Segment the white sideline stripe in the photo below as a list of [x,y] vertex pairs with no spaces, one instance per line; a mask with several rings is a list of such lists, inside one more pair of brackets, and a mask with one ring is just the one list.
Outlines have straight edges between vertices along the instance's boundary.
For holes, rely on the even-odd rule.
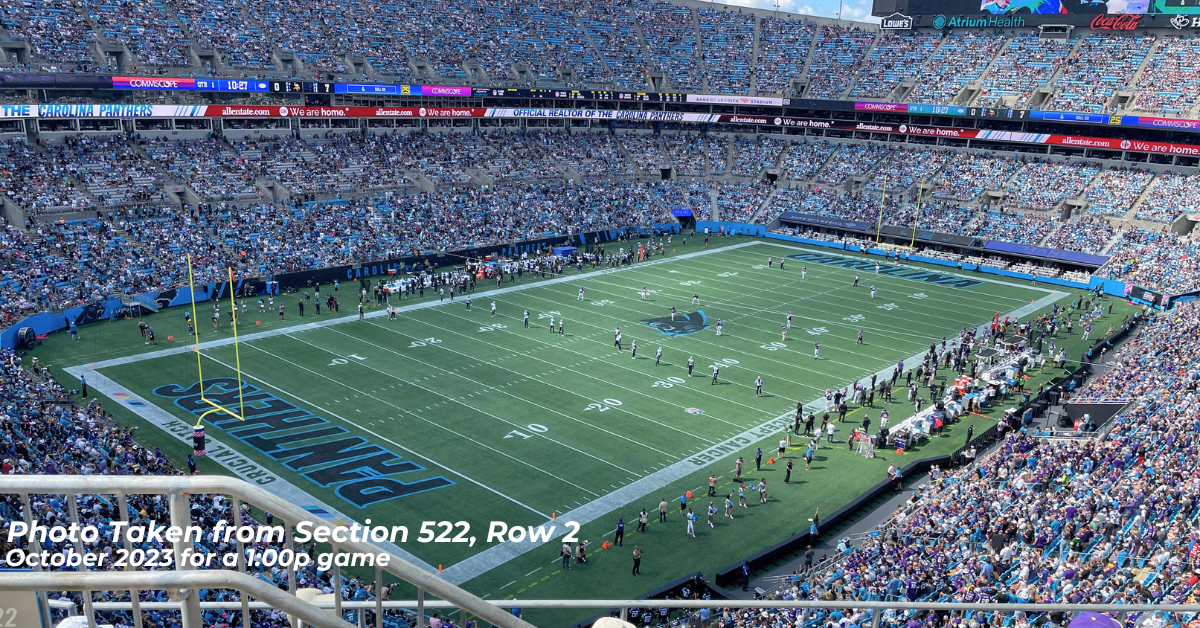
[[[211,453],[221,454],[226,451],[233,452],[233,456],[208,456],[223,466],[232,474],[252,484],[257,484],[256,480],[266,477],[274,478],[266,485],[258,484],[297,506],[312,505],[320,507],[331,515],[329,522],[340,521],[353,522],[357,520],[342,513],[271,471],[266,469],[251,458],[210,435],[206,435],[206,446]],[[94,391],[102,393],[118,405],[136,413],[148,422],[158,427],[171,436],[186,442],[190,437],[192,427],[169,412],[131,392],[101,373],[93,371],[84,366],[75,366],[63,370],[75,377],[86,376],[89,387]],[[377,545],[431,573],[436,573],[435,567],[390,542],[378,542]],[[139,408],[124,404],[113,396],[117,392],[129,394],[131,398],[145,404]],[[258,477],[248,477],[248,473],[257,470],[266,472]],[[253,469],[243,469],[247,465],[252,465]],[[179,432],[171,431],[174,426]]]
[[[758,241],[753,241],[664,258],[641,262],[631,266],[589,271],[584,274],[565,275],[547,280],[530,281],[519,285],[486,291],[481,298],[571,282],[586,282],[588,278],[638,268],[642,268],[762,244]],[[238,338],[238,342],[246,342],[358,321],[357,316],[350,315],[293,326],[243,335]],[[101,369],[194,351],[192,344],[135,355],[109,359],[79,366]],[[398,312],[402,313],[450,304],[450,301],[431,300],[396,308]],[[211,341],[200,340],[203,350],[231,345],[235,342],[231,336]],[[386,308],[365,313],[365,318],[376,318],[386,316]],[[454,303],[463,302],[461,298]]]
[[[582,526],[624,505],[660,489],[714,462],[691,463],[689,457],[680,460],[634,482],[559,516],[560,521],[574,521]],[[515,543],[507,542],[492,546],[443,570],[442,577],[453,584],[460,585],[541,546],[530,542]],[[711,451],[726,446],[739,450],[763,440],[769,435],[777,433],[789,424],[794,411],[790,411],[705,449]],[[1010,312],[1008,316],[1019,319],[1068,296],[1066,292],[1048,294],[1041,299]],[[880,377],[890,377],[894,365],[890,365],[875,373]],[[556,526],[548,543],[564,535],[567,531]],[[920,362],[926,352],[922,351],[904,361],[908,363]],[[804,405],[813,406],[825,400],[822,396]],[[991,320],[978,326],[982,328],[990,326]],[[870,382],[868,377],[857,381]]]

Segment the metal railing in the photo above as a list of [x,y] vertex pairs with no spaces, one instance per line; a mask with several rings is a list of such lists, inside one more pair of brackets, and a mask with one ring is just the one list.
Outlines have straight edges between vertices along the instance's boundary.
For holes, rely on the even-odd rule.
[[[335,591],[332,615],[297,597],[297,569],[289,568],[287,593],[246,573],[246,544],[237,541],[238,570],[195,570],[184,557],[185,543],[173,543],[174,571],[140,571],[128,564],[125,572],[97,571],[45,573],[39,565],[34,572],[0,572],[0,591],[82,591],[84,612],[91,628],[96,626],[96,609],[110,610],[111,603],[92,602],[91,591],[129,591],[130,602],[118,603],[132,612],[135,628],[143,628],[138,591],[163,590],[172,591],[172,606],[181,612],[183,628],[202,628],[199,588],[234,588],[244,593],[234,608],[240,608],[244,628],[251,628],[250,597],[257,598],[320,628],[354,628],[340,617],[345,603],[341,598],[343,577],[335,561],[332,567],[331,587]],[[32,495],[64,495],[70,517],[62,524],[80,524],[78,495],[115,495],[120,520],[128,525],[127,495],[167,495],[170,524],[185,529],[191,524],[189,495],[229,495],[236,529],[242,526],[240,518],[243,502],[274,514],[276,524],[286,528],[286,549],[293,550],[293,528],[302,521],[331,531],[338,527],[259,487],[239,479],[227,477],[140,476],[134,477],[46,475],[0,476],[0,494],[16,494],[22,498],[24,522],[33,525]],[[417,588],[417,599],[410,607],[416,610],[418,628],[423,627],[427,593],[500,628],[533,628],[530,624],[435,575],[366,541],[329,541],[333,553],[389,554],[388,566],[374,565],[375,617],[384,616],[384,571]],[[40,608],[45,626],[50,626],[50,606],[43,601]],[[30,538],[31,550],[41,552],[41,546],[35,537]],[[76,540],[73,549],[81,555],[85,554],[82,541]],[[114,539],[127,549],[133,549],[126,538]]]
[[[1109,603],[1087,604],[1049,603],[974,603],[842,600],[810,601],[768,599],[744,600],[613,599],[578,599],[542,600],[488,600],[484,603],[498,609],[607,609],[625,621],[630,608],[661,608],[686,610],[713,609],[802,609],[806,611],[831,610],[871,610],[870,628],[879,628],[885,611],[931,610],[953,612],[988,612],[1036,614],[1040,613],[1061,612],[1069,616],[1082,612],[1108,613],[1123,617],[1133,614],[1168,613],[1183,615],[1200,613],[1200,604],[1123,604]],[[384,610],[412,609],[420,604],[426,609],[437,610],[461,608],[455,602],[444,600],[417,600],[383,601]],[[107,611],[130,610],[130,602],[95,603],[96,610]],[[205,609],[236,610],[241,606],[238,602],[206,602],[201,606]],[[373,601],[347,602],[341,606],[348,610],[372,610],[376,605]],[[144,610],[165,610],[177,608],[176,604],[163,602],[147,602],[142,604]],[[250,602],[250,609],[265,610],[276,608],[268,602]],[[319,628],[334,624],[340,628],[354,626],[345,622],[332,624],[316,616],[322,623],[312,622]],[[11,587],[0,584],[0,591],[30,589],[30,587]],[[312,607],[327,609],[332,607],[329,602],[315,602]],[[200,585],[201,580],[188,581],[188,585]],[[310,621],[297,614],[303,622]],[[511,613],[500,611],[511,618]],[[325,618],[336,619],[329,614]],[[84,575],[89,578],[98,574]]]
[[[353,601],[340,599],[342,575],[334,563],[330,582],[335,593],[331,601],[309,602],[298,597],[296,571],[288,571],[288,591],[246,573],[244,543],[238,542],[238,570],[194,570],[179,560],[185,544],[174,544],[175,564],[184,566],[173,571],[81,571],[0,573],[0,591],[82,591],[83,610],[90,626],[97,626],[96,613],[130,611],[135,627],[141,628],[141,611],[179,610],[184,628],[202,628],[201,610],[215,609],[241,611],[242,628],[251,628],[250,610],[278,609],[315,628],[356,628],[342,618],[345,611],[355,611],[360,628],[367,613],[373,611],[377,628],[388,610],[414,612],[417,626],[424,626],[426,610],[457,609],[500,628],[532,628],[531,624],[504,609],[608,609],[623,618],[630,608],[652,607],[675,609],[728,608],[807,609],[856,609],[872,611],[871,628],[878,628],[884,611],[915,610],[1037,612],[1200,613],[1200,605],[934,603],[897,601],[693,600],[484,600],[391,553],[388,567],[375,566],[375,600]],[[243,502],[273,513],[280,524],[289,529],[302,521],[332,530],[333,526],[255,485],[226,477],[1,476],[0,493],[21,495],[25,522],[32,523],[32,495],[65,495],[70,523],[81,523],[76,499],[82,494],[115,495],[121,521],[128,523],[127,495],[166,494],[171,524],[182,527],[191,524],[188,495],[229,495],[233,513],[240,513]],[[383,571],[416,587],[415,600],[383,600]],[[203,588],[241,591],[240,600],[225,602],[200,602],[197,592]],[[331,542],[332,551],[382,553],[381,549],[367,542]],[[50,627],[50,608],[74,614],[75,604],[63,600],[46,601],[42,595],[41,610],[45,624]],[[91,592],[128,591],[130,600],[118,602],[93,602]],[[171,602],[139,602],[138,591],[168,591]],[[83,553],[82,541],[75,541],[75,551]],[[41,551],[37,540],[31,539],[31,549]],[[116,540],[129,548],[126,538]],[[285,542],[291,550],[291,533]],[[426,599],[427,593],[441,599]]]

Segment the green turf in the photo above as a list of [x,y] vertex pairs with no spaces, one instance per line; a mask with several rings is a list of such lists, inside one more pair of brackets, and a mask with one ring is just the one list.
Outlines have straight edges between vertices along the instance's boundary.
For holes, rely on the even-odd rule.
[[[971,274],[957,275],[986,283],[960,288],[861,271],[861,287],[849,286],[857,271],[812,262],[803,281],[798,260],[779,271],[778,260],[785,254],[825,251],[765,244],[729,249],[748,240],[726,238],[699,256],[605,272],[585,271],[583,278],[536,286],[489,295],[477,289],[469,313],[463,300],[403,313],[397,322],[376,318],[242,342],[240,356],[244,380],[424,467],[393,477],[407,483],[441,476],[454,484],[359,508],[217,428],[209,433],[351,517],[418,530],[423,520],[470,522],[477,544],[408,542],[403,548],[431,564],[451,566],[490,547],[483,542],[489,520],[532,526],[574,510],[749,429],[763,425],[824,394],[926,349],[931,342],[1048,296],[1043,288]],[[882,479],[887,466],[956,450],[970,424],[978,434],[994,421],[974,416],[902,458],[888,451],[869,461],[845,449],[849,425],[887,405],[894,424],[912,414],[912,406],[898,402],[853,411],[831,447],[823,445],[806,473],[799,438],[786,455],[798,462],[791,484],[784,485],[782,463],[746,475],[767,478],[771,499],[763,506],[751,492],[750,506],[710,530],[704,520],[704,478],[717,473],[721,496],[732,490],[732,460],[743,454],[752,470],[755,445],[772,455],[781,432],[768,426],[760,439],[710,463],[696,462],[685,475],[584,525],[579,536],[592,542],[590,562],[559,571],[557,543],[549,543],[466,581],[468,590],[494,598],[629,597],[697,569],[709,573],[805,529],[815,508],[828,515]],[[55,335],[34,353],[61,367],[154,350],[139,343],[134,322],[88,325],[77,343]],[[196,382],[196,355],[186,352],[102,369],[101,373],[189,422],[195,418],[151,391],[161,386]],[[658,333],[643,320],[669,316],[670,306],[692,315],[691,295],[698,292],[709,324],[725,320],[723,336],[713,330],[673,337]],[[184,345],[181,310],[149,317],[165,347]],[[244,319],[242,335],[295,324],[295,294],[280,299],[287,307],[287,322],[270,313]],[[206,378],[232,375],[233,347],[204,348]],[[677,498],[686,490],[696,490],[697,539],[685,535]],[[186,451],[180,442],[146,426],[138,435],[178,460]],[[629,524],[624,549],[598,550],[620,515]],[[633,542],[646,550],[640,579],[628,576]],[[576,621],[588,613],[528,614],[536,623]],[[121,422],[147,426],[128,407],[107,402]],[[652,512],[646,535],[632,531],[639,508]],[[566,318],[566,336],[546,331],[548,315]],[[660,497],[672,503],[669,521],[660,525],[654,512]],[[1121,304],[1096,327],[1119,322],[1127,309]],[[782,343],[779,327],[790,310],[794,325]],[[718,385],[710,385],[711,363],[724,362]],[[625,352],[611,346],[616,327],[623,331]],[[1082,342],[1064,339],[1070,355],[1078,355]],[[754,377],[763,376],[764,396],[754,396]],[[696,373],[686,376],[687,356],[696,358]],[[222,468],[203,459],[203,472],[219,472]],[[532,314],[530,330],[520,320],[525,308]],[[654,352],[663,346],[663,364],[654,366]],[[813,359],[813,342],[820,340],[821,360]],[[577,301],[578,286],[586,286],[586,301]],[[219,336],[202,327],[202,342]],[[1078,295],[1059,291],[1063,304]],[[627,349],[637,339],[637,360]],[[488,315],[493,298],[500,315]],[[854,344],[861,328],[866,344]],[[769,254],[776,266],[763,267]]]

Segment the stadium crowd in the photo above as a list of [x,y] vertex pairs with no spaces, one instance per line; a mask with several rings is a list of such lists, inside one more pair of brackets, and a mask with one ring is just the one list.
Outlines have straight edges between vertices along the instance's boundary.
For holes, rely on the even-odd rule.
[[761,207],[763,202],[772,189],[769,185],[760,182],[742,183],[730,181],[718,184],[716,188],[718,213],[721,221],[752,222]]
[[1154,173],[1136,169],[1120,169],[1110,168],[1101,173],[1093,185],[1086,193],[1089,211],[1107,216],[1124,216],[1153,179]]
[[1160,175],[1145,194],[1144,200],[1138,207],[1135,213],[1137,219],[1158,222],[1172,222],[1181,212],[1195,215],[1200,207],[1195,195],[1196,185],[1200,183],[1200,174],[1185,174],[1169,171]]
[[1134,228],[1125,230],[1121,234],[1121,240],[1111,251],[1112,258],[1103,270],[1103,276],[1165,293],[1181,293],[1200,289],[1200,271],[1196,262],[1200,249],[1194,239],[1183,238],[1165,229],[1157,231]]
[[1026,107],[1036,89],[1047,84],[1058,70],[1067,55],[1075,44],[1075,40],[1062,40],[1051,38],[1041,38],[1034,34],[1014,36],[1002,50],[984,80],[984,90],[975,104],[984,107]]
[[920,69],[917,85],[907,99],[911,102],[925,104],[942,104],[952,102],[966,83],[979,78],[1005,42],[1007,37],[988,33],[972,33],[954,34],[946,38],[941,46]]
[[1016,160],[1000,157],[993,157],[986,153],[982,155],[965,152],[956,152],[940,173],[934,193],[935,198],[966,200],[976,199],[984,190],[997,190],[1002,188],[1020,165]]
[[1108,247],[1116,233],[1106,220],[1085,217],[1080,219],[1062,223],[1044,242],[1043,246],[1060,250],[1073,251],[1098,255]]
[[[1189,184],[1194,176],[1119,168],[1102,170],[1094,163],[1022,160],[960,150],[898,147],[879,143],[838,144],[826,140],[789,142],[774,136],[680,131],[600,133],[492,127],[461,133],[330,133],[318,138],[207,139],[173,140],[165,137],[75,136],[42,146],[10,141],[0,146],[11,163],[0,175],[8,199],[29,211],[25,232],[12,226],[4,230],[11,247],[0,285],[0,309],[10,319],[53,307],[64,307],[173,287],[185,276],[183,261],[190,252],[200,279],[219,278],[227,265],[253,275],[389,258],[440,249],[454,250],[512,240],[605,228],[670,223],[669,209],[687,207],[706,220],[715,207],[722,220],[751,220],[765,225],[786,210],[872,222],[879,220],[879,195],[887,181],[886,224],[921,226],[941,232],[1095,253],[1108,250],[1123,261],[1107,270],[1179,292],[1200,286],[1183,263],[1184,271],[1151,276],[1171,258],[1143,261],[1139,241],[1087,217],[1062,223],[1034,213],[980,212],[966,205],[985,189],[1006,190],[1009,207],[1051,210],[1061,199],[1086,194],[1091,216],[1128,219],[1129,207],[1146,191],[1135,217],[1165,222],[1193,209]],[[783,187],[760,213],[772,187],[727,181],[727,176],[752,177],[778,163],[784,182],[816,183],[815,188]],[[658,181],[658,166],[672,163],[681,180]],[[844,190],[850,177],[865,177],[864,190]],[[199,207],[180,203],[189,187],[202,202]],[[441,191],[421,191],[417,178],[425,177]],[[89,210],[60,221],[53,212]],[[587,177],[582,183],[567,183],[570,170]],[[933,191],[912,189],[920,180],[933,185]],[[492,188],[469,189],[491,181]]]
[[817,176],[817,182],[832,184],[839,184],[849,177],[865,175],[877,162],[888,154],[889,149],[883,145],[872,143],[861,143],[857,144],[843,144],[837,150]]
[[94,202],[72,185],[66,168],[54,160],[39,147],[31,147],[22,141],[17,140],[0,143],[0,160],[6,165],[0,172],[0,192],[22,207],[35,211],[58,208],[85,209],[94,206]]
[[1087,162],[1055,162],[1029,161],[1009,181],[1006,203],[1019,208],[1039,210],[1047,210],[1052,208],[1064,199],[1080,196],[1088,184],[1100,171],[1099,165]]
[[[725,145],[719,139],[710,137],[706,139],[703,135],[683,133],[662,134],[662,140],[668,161],[674,165],[677,174],[687,176],[704,176],[711,169],[714,175],[724,172],[727,158]],[[717,145],[711,153],[709,149],[712,145]]]
[[1042,241],[1056,226],[1053,218],[1044,214],[988,211],[973,226],[968,235],[989,239],[1005,240],[1019,244],[1035,245]]
[[753,43],[756,17],[746,13],[706,8],[700,8],[697,13],[703,46],[704,63],[709,91],[716,93],[750,94],[750,72],[753,66]]
[[1179,115],[1189,113],[1197,104],[1200,97],[1200,83],[1196,79],[1196,70],[1200,65],[1200,42],[1193,38],[1170,35],[1161,38],[1155,52],[1137,80],[1134,89],[1138,93],[1132,109],[1165,115]]
[[787,179],[798,181],[812,181],[819,170],[834,152],[837,146],[825,140],[813,142],[806,141],[790,143],[781,165],[782,176]]
[[759,30],[758,66],[756,74],[756,85],[758,93],[789,93],[790,80],[799,76],[807,58],[807,53],[817,29],[817,24],[806,20],[783,19],[776,17],[768,17],[760,19]]
[[673,87],[680,90],[693,91],[700,90],[703,82],[699,46],[696,40],[694,20],[689,8],[663,2],[634,2],[633,12],[650,53],[650,70],[665,73]]
[[636,171],[641,175],[660,176],[660,167],[670,163],[668,159],[662,150],[662,146],[657,135],[642,133],[628,133],[621,136],[620,142],[624,147]]
[[817,36],[816,46],[809,64],[809,76],[811,81],[808,92],[809,98],[837,99],[846,91],[851,81],[862,66],[862,62],[874,39],[875,32],[858,28],[857,26],[827,25],[822,26]]
[[745,136],[736,136],[733,147],[734,161],[731,173],[734,176],[743,176],[758,177],[762,171],[768,168],[774,168],[777,163],[781,151],[787,143],[783,140],[760,136],[749,138]]
[[[64,387],[52,377],[46,365],[28,364],[11,350],[0,350],[0,471],[5,474],[82,475],[184,475],[191,471],[178,468],[157,448],[152,450],[135,441],[135,429],[118,426],[97,398]],[[95,526],[102,531],[101,541],[84,544],[84,551],[112,554],[119,546],[110,541],[113,522],[122,518],[115,496],[85,495],[34,495],[29,506],[46,525],[62,521]],[[191,521],[209,531],[219,519],[231,524],[258,525],[246,503],[240,512],[233,512],[232,501],[223,495],[189,495]],[[171,525],[166,495],[128,495],[127,517],[131,525]],[[333,593],[332,571],[318,571],[314,566],[297,572],[297,586]],[[168,628],[179,625],[178,611],[143,610],[142,621],[145,628]],[[344,574],[341,594],[348,600],[374,600],[370,585]],[[248,568],[253,575],[284,590],[288,588],[288,571],[277,567],[257,567],[252,564]],[[191,545],[200,554],[237,552],[236,545],[207,535]],[[20,495],[1,495],[0,516],[10,521],[23,519],[23,504]],[[253,625],[265,628],[285,628],[288,624],[284,613],[253,610]],[[234,626],[236,611],[205,610],[206,626]],[[237,591],[204,589],[199,592],[202,602],[239,601]],[[102,624],[131,626],[133,621],[129,612],[97,612]],[[93,594],[92,602],[129,601],[126,590]],[[125,549],[168,550],[163,541],[150,539],[132,543]],[[81,592],[55,592],[51,598],[75,602],[78,613],[84,609]],[[139,591],[140,602],[168,601],[168,591]],[[66,551],[72,543],[45,541],[40,548],[50,552]],[[283,543],[265,541],[246,544],[255,550],[284,549]],[[73,520],[68,500],[76,500],[79,520]],[[314,545],[296,548],[313,556]],[[115,561],[109,561],[101,568],[110,570]],[[3,543],[6,552],[17,544]],[[55,611],[57,621],[66,611]]]
[[1108,101],[1116,90],[1124,88],[1133,77],[1154,42],[1154,37],[1147,34],[1137,35],[1096,34],[1085,37],[1077,49],[1068,56],[1055,83],[1058,89],[1056,95],[1045,107],[1057,111],[1080,111],[1098,113],[1103,111]]
[[890,147],[887,154],[877,162],[873,169],[871,178],[868,182],[868,188],[874,190],[907,190],[916,184],[930,183],[935,176],[953,158],[949,151],[922,149],[905,149]]
[[879,36],[874,49],[856,78],[850,96],[858,98],[868,98],[887,99],[899,83],[915,78],[917,70],[933,52],[941,41],[941,36],[933,33],[908,33],[886,32]]

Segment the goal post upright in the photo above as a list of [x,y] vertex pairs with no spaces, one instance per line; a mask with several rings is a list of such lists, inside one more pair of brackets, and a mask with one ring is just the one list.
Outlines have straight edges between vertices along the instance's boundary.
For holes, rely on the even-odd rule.
[[197,428],[202,424],[204,417],[214,413],[222,413],[227,414],[240,420],[244,420],[244,404],[243,385],[240,367],[240,354],[237,337],[237,316],[236,303],[233,292],[233,277],[232,268],[227,269],[228,273],[231,305],[232,327],[234,336],[235,366],[238,388],[239,411],[235,412],[228,408],[206,397],[206,388],[203,376],[202,357],[200,348],[199,329],[196,307],[196,294],[192,258],[189,252],[187,258],[191,314],[192,312],[194,342],[193,349],[196,355],[199,386],[201,401],[213,407],[199,416],[196,424]]

